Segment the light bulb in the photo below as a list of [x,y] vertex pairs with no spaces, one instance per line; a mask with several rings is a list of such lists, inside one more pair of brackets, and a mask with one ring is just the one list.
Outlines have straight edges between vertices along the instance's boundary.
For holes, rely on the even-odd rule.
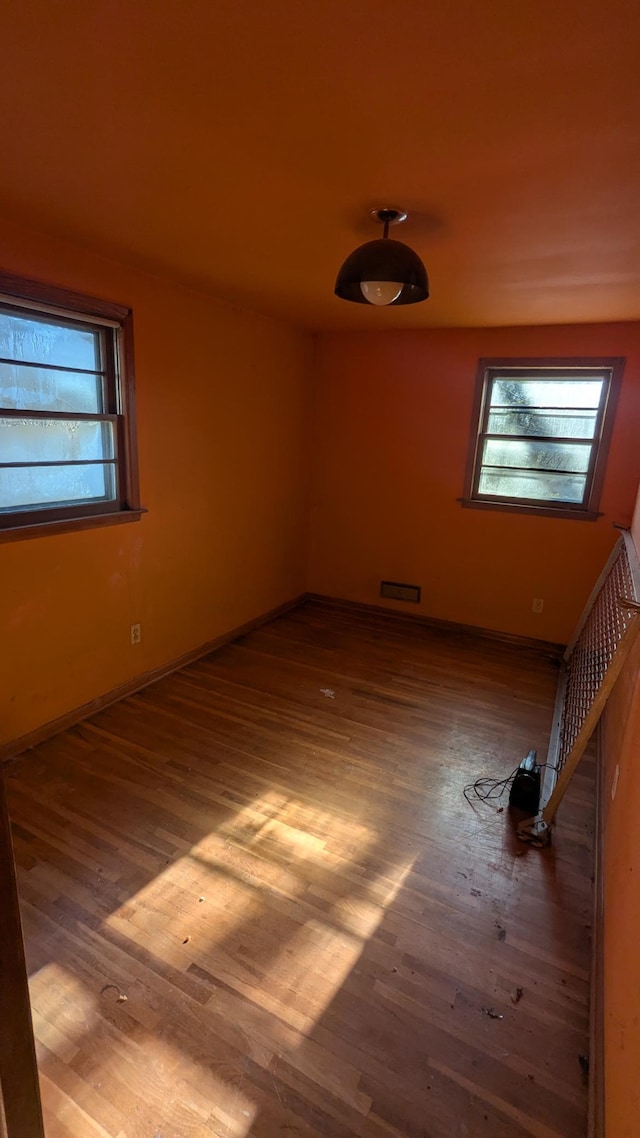
[[360,286],[363,295],[368,302],[377,306],[382,306],[389,305],[398,298],[404,286],[403,283],[391,281],[361,281]]

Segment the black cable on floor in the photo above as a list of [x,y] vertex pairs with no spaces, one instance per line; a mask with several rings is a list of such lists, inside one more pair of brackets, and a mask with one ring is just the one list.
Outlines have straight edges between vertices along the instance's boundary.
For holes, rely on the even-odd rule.
[[[475,794],[476,798],[483,802],[499,801],[506,790],[512,782],[520,767],[520,763],[506,778],[496,779],[486,776],[480,778],[464,787],[463,792],[464,796],[470,805],[474,805],[470,793]],[[541,771],[551,764],[540,764]]]
[[464,787],[463,792],[465,798],[471,805],[473,804],[470,794],[473,793],[481,802],[498,801],[511,783],[519,769],[519,764],[510,775],[502,779],[496,779],[485,776],[478,779],[474,782]]

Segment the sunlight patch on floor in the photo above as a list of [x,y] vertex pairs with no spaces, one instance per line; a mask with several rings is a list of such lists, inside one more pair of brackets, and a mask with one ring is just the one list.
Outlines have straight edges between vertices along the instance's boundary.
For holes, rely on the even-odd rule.
[[[274,1017],[263,1041],[265,1055],[255,1060],[269,1070],[270,1055],[299,1052],[310,1077],[317,1074],[322,1084],[334,1077],[337,1094],[344,1081],[344,1071],[325,1069],[330,1057],[308,1039],[316,1023],[326,1014],[351,974],[358,975],[358,961],[413,868],[414,855],[388,862],[379,838],[364,824],[271,791],[241,808],[229,822],[206,836],[164,868],[160,874],[105,919],[104,925],[131,939],[185,974],[192,965],[211,977],[212,995],[207,1005],[214,1016],[236,1001],[244,1031],[244,1016],[259,1031],[260,1007]],[[185,1099],[177,1084],[189,1082],[187,1100],[195,1103],[197,1125],[206,1126],[206,1110],[229,1138],[246,1138],[256,1110],[242,1093],[242,1072],[220,1069],[213,1084],[210,1066],[196,1048],[192,1055],[155,1037],[147,1021],[144,1064],[163,1089],[162,1101],[170,1110],[172,1093]],[[120,1080],[132,1061],[124,1050],[134,1045],[127,1039],[104,1057],[104,1076]]]
[[385,877],[385,902],[381,905],[368,899],[351,895],[341,897],[334,903],[325,921],[320,917],[307,921],[282,949],[267,973],[267,986],[271,978],[280,984],[280,1001],[285,1007],[303,993],[305,1002],[313,1008],[312,1021],[316,1022],[326,1010],[351,973],[357,970],[358,961],[368,941],[375,933],[384,918],[387,906],[393,902],[413,866],[412,858],[402,866],[396,868],[392,883],[388,885]]
[[[193,957],[196,936],[204,936],[208,949],[231,936],[235,926],[258,922],[269,898],[299,900],[307,888],[296,871],[297,864],[313,861],[331,879],[333,856],[327,852],[327,839],[318,837],[317,832],[330,832],[338,843],[348,841],[354,859],[361,856],[371,843],[371,832],[366,826],[272,791],[241,808],[229,822],[202,838],[186,853],[169,864],[157,876],[103,920],[106,925],[170,959],[178,966]],[[216,911],[215,932],[210,919],[212,907]],[[347,930],[353,925],[352,915],[346,919]]]
[[29,990],[36,1040],[65,1063],[70,1063],[78,1053],[82,1038],[94,1029],[97,1021],[96,997],[88,992],[84,984],[71,973],[56,962],[50,962],[29,977]]
[[[170,1042],[157,1031],[145,1005],[146,993],[132,984],[125,1002],[118,1003],[119,987],[110,985],[93,994],[68,970],[53,962],[42,967],[31,979],[30,992],[45,1121],[56,1134],[56,1121],[64,1123],[77,1138],[94,1138],[107,1133],[74,1097],[74,1083],[58,1085],[59,1060],[69,1068],[82,1052],[83,1038],[100,1033],[100,1061],[84,1072],[86,1083],[84,1091],[86,1109],[100,1116],[102,1103],[108,1103],[111,1126],[117,1118],[120,1138],[129,1138],[128,1116],[136,1109],[135,1132],[161,1133],[174,1128],[195,1138],[220,1132],[228,1138],[246,1138],[258,1111],[243,1089],[245,1077],[240,1064],[189,1056],[178,1042]],[[143,1117],[137,1108],[142,1070],[145,1084]]]
[[342,844],[346,842],[355,849],[360,849],[371,842],[372,830],[350,816],[344,817],[334,812],[275,791],[269,791],[240,810],[233,819],[219,828],[218,833],[224,835],[237,842],[251,846],[264,843],[271,843],[299,859],[304,860],[309,856],[314,857],[327,846],[327,834],[331,835],[331,841]]

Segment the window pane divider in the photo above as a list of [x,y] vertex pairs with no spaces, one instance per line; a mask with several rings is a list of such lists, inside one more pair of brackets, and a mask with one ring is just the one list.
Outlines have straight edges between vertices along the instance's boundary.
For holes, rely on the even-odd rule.
[[96,376],[106,376],[106,370],[77,368],[64,365],[41,363],[6,357],[0,357],[0,364],[6,364],[12,366],[34,368],[77,374]]
[[94,465],[116,465],[117,460],[115,457],[104,459],[56,460],[48,460],[28,462],[0,462],[0,469],[10,469],[52,467],[64,467]]
[[490,407],[490,412],[501,411],[510,411],[515,413],[528,412],[543,415],[558,413],[566,417],[570,417],[575,414],[589,414],[595,417],[598,411],[598,407],[573,407],[533,405],[515,404],[504,404],[492,403]]
[[116,423],[120,417],[116,413],[90,412],[72,412],[44,411],[32,409],[0,408],[0,418],[38,419],[58,421],[100,422],[100,421]]
[[564,445],[580,445],[592,447],[594,442],[594,438],[590,438],[567,436],[551,436],[534,434],[526,435],[487,433],[481,433],[481,438],[487,440],[496,441],[535,442],[556,443]]
[[539,475],[553,474],[558,475],[579,476],[587,477],[588,470],[567,470],[556,468],[511,466],[482,463],[482,471],[496,471],[500,472],[505,471],[527,473]]

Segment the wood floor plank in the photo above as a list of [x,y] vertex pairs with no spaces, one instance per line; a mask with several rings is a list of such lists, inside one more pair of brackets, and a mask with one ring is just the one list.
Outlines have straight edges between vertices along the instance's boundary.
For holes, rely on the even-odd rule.
[[533,745],[544,756],[558,667],[542,652],[310,602],[37,747],[8,767],[7,775],[48,1138],[294,1138],[585,1138],[584,1058],[587,1054],[594,762],[587,754],[560,812],[551,848],[540,852],[518,844],[506,808],[466,802],[461,789],[480,775],[506,776]]

